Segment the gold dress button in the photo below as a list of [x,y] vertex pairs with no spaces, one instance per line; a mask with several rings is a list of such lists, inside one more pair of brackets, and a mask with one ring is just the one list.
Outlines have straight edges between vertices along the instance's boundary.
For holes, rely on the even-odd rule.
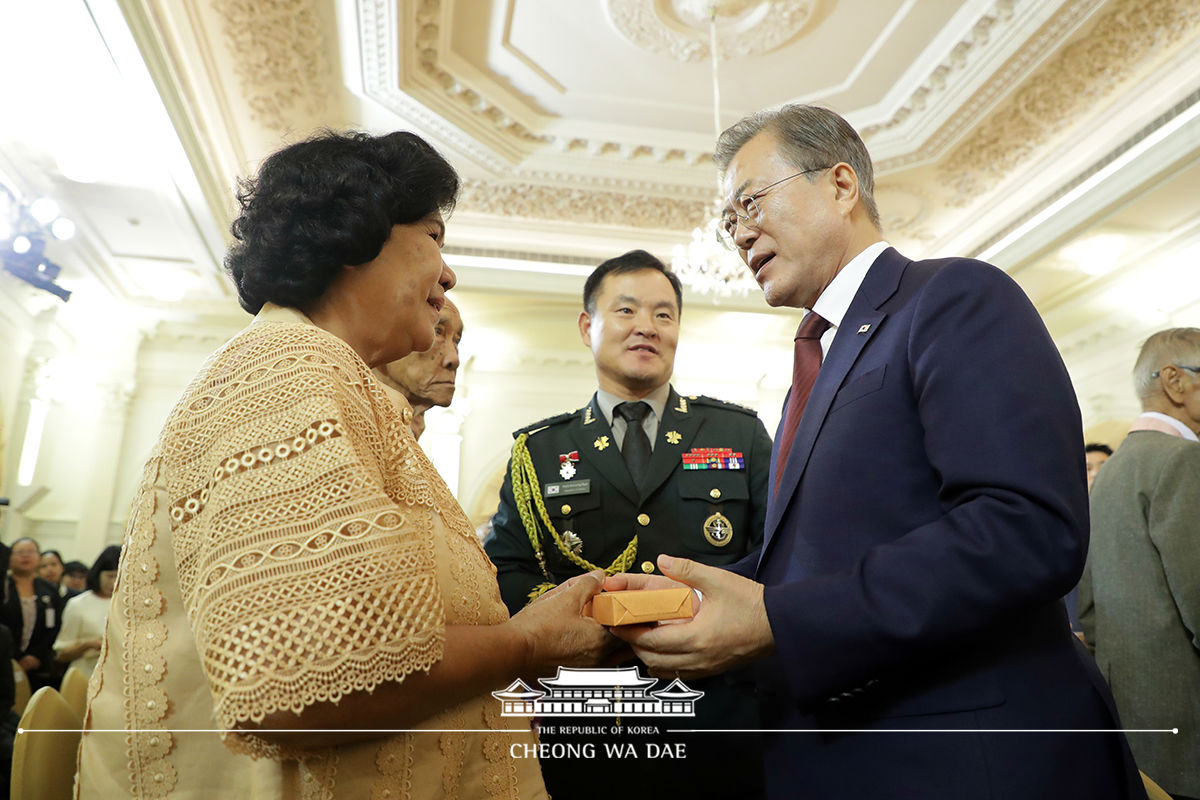
[[411,408],[405,407],[407,408],[402,409],[401,414],[402,421],[406,424],[410,424],[413,416],[413,412]]
[[637,516],[637,520],[638,524],[644,527],[650,525],[650,516],[644,513],[642,513]]
[[645,561],[641,563],[641,568],[644,573],[649,574],[653,573],[655,570],[655,565],[649,561]]
[[569,504],[563,504],[561,507],[561,514],[566,515],[571,514],[572,508]]
[[717,488],[713,488],[709,493],[711,498],[715,499],[719,499],[721,496],[721,491]]

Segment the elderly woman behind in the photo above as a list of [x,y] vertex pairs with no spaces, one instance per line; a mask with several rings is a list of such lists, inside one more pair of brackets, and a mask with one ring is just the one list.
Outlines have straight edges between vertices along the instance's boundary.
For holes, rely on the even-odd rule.
[[87,591],[70,598],[64,607],[62,625],[54,645],[55,657],[58,663],[73,666],[87,676],[91,676],[98,659],[106,620],[115,583],[121,548],[114,545],[104,549],[89,571],[86,583]]
[[500,704],[488,694],[517,678],[553,674],[556,665],[591,666],[609,655],[616,641],[581,612],[601,583],[591,575],[508,619],[491,566],[465,516],[410,434],[408,407],[393,405],[370,370],[432,344],[440,307],[456,279],[441,257],[446,213],[455,200],[459,179],[445,160],[416,135],[324,134],[270,156],[254,182],[243,185],[227,267],[254,322],[210,358],[170,415],[135,499],[99,664],[91,684],[79,779],[82,797],[524,798],[545,796],[535,760],[510,758],[510,748],[534,743],[527,720],[500,717]]

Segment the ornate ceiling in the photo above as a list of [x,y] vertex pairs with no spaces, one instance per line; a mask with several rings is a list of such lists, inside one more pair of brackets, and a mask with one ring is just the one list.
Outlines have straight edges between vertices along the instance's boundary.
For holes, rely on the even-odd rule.
[[[130,101],[155,106],[171,140],[149,180],[82,183],[67,178],[57,146],[16,124],[0,131],[0,169],[27,194],[55,192],[81,221],[81,236],[62,257],[65,282],[97,290],[153,319],[231,327],[241,319],[218,267],[236,176],[249,173],[266,153],[321,126],[417,130],[446,152],[465,177],[463,193],[448,233],[447,256],[482,322],[513,328],[514,345],[536,349],[544,343],[505,297],[539,297],[550,313],[571,313],[586,270],[601,259],[635,246],[666,256],[702,222],[717,187],[710,157],[714,136],[707,0],[91,0],[86,4]],[[1169,324],[1199,323],[1200,283],[1194,276],[1200,238],[1200,87],[1200,4],[1188,0],[721,0],[717,21],[722,126],[757,108],[798,100],[830,105],[857,125],[875,159],[885,236],[909,256],[976,255],[1006,268],[1030,292],[1066,356],[1090,419],[1131,413],[1132,395],[1121,387],[1139,336]],[[750,337],[774,331],[781,318],[754,296],[721,300]],[[39,0],[42,25],[80,18],[83,0]],[[183,302],[155,297],[154,276],[173,271],[189,282]],[[61,123],[98,135],[121,120],[94,115]],[[149,124],[123,133],[130,141],[158,130]]]

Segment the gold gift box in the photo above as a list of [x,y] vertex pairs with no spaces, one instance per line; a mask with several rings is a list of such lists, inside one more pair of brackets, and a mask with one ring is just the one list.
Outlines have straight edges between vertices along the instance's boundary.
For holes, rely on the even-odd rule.
[[592,616],[600,624],[610,626],[650,623],[665,620],[690,618],[694,616],[693,593],[688,587],[652,590],[635,590],[603,592],[594,597],[592,603]]

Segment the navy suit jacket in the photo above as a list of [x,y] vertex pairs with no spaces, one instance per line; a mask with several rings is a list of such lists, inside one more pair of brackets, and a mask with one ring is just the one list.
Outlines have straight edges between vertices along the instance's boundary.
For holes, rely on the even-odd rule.
[[765,760],[771,797],[855,798],[932,797],[960,798],[1145,797],[1122,735],[1116,734],[848,733],[863,730],[1119,728],[1108,690],[1069,630],[1061,597],[1077,582],[1087,553],[1088,511],[1080,413],[1066,369],[1038,314],[1020,288],[1003,271],[968,258],[913,262],[889,248],[872,264],[824,359],[767,514],[762,552],[733,568],[765,584],[764,598],[777,653],[759,665],[765,728],[822,732],[773,734]]

